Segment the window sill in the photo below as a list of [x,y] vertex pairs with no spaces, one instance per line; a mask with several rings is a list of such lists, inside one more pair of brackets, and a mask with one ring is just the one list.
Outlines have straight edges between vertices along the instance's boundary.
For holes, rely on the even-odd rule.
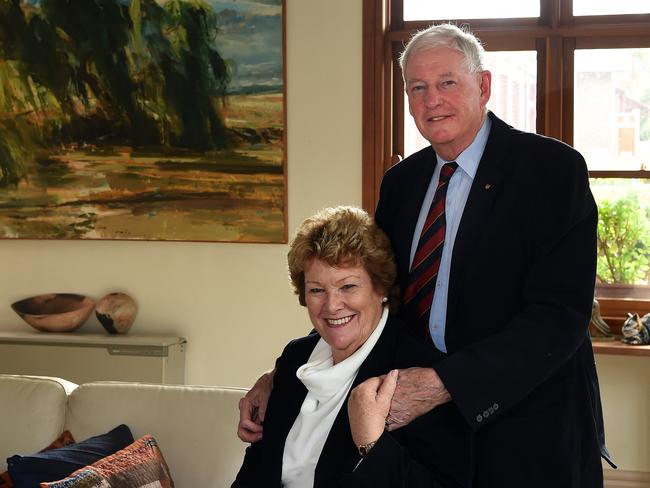
[[621,342],[617,339],[612,341],[602,341],[594,340],[592,343],[593,349],[595,354],[630,356],[641,356],[650,357],[650,345],[629,345]]

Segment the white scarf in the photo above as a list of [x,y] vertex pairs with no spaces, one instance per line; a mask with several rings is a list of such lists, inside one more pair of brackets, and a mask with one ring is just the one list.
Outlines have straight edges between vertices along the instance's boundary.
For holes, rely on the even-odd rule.
[[308,391],[297,417],[287,437],[283,453],[282,474],[283,488],[313,488],[315,469],[324,445],[335,420],[361,365],[374,347],[384,328],[388,315],[388,308],[384,307],[383,313],[378,325],[363,345],[349,357],[337,364],[333,364],[331,347],[321,338],[315,347],[307,363],[298,368],[296,376],[304,384]]

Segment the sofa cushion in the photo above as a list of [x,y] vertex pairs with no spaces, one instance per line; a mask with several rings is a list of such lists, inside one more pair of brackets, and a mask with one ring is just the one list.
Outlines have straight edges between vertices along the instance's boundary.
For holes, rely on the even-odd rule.
[[6,469],[6,458],[15,453],[32,453],[41,449],[62,433],[64,428],[67,394],[77,386],[63,379],[27,376],[7,375],[0,375],[0,413],[3,420],[0,424],[0,472]]
[[41,488],[106,488],[110,487],[123,488],[139,488],[148,487],[173,488],[174,484],[167,465],[154,438],[149,435],[145,435],[124,449],[79,470],[62,480],[41,484]]
[[95,436],[78,443],[68,445],[63,447],[26,456],[15,455],[7,459],[9,474],[15,488],[30,488],[44,482],[62,479],[77,470],[91,464],[124,448],[133,442],[133,437],[128,427],[122,424],[105,434]]

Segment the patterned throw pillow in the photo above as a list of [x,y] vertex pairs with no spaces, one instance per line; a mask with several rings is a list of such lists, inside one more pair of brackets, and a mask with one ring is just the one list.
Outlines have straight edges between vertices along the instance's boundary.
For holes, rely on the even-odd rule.
[[59,481],[45,483],[41,483],[41,488],[162,488],[173,488],[174,484],[169,469],[155,440],[151,435],[145,435],[130,445],[112,455],[102,459],[89,466],[79,469],[68,477]]
[[[66,430],[54,441],[49,445],[45,448],[38,452],[44,452],[50,450],[55,449],[75,443],[74,439],[71,433]],[[4,471],[6,472],[0,473],[0,488],[13,488],[13,483],[9,475],[9,471]]]

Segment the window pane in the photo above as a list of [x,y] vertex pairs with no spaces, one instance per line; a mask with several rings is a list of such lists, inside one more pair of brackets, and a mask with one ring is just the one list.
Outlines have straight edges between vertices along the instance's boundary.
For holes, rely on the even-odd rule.
[[[537,62],[536,51],[503,51],[499,52],[485,52],[485,69],[492,71],[492,82],[491,97],[487,108],[514,127],[531,132],[536,132],[536,116]],[[428,145],[427,141],[420,135],[409,113],[408,106],[408,101],[405,94],[404,135],[405,157]]]
[[536,132],[537,58],[537,51],[515,51],[505,52],[486,52],[485,59],[485,68],[492,72],[492,82],[491,97],[487,108],[514,127],[529,132]]
[[575,16],[594,15],[640,14],[650,13],[650,2],[647,0],[618,0],[614,1],[610,0],[573,0],[573,12]]
[[494,0],[490,2],[483,0],[456,0],[452,2],[433,2],[429,0],[404,0],[403,14],[406,21],[417,20],[439,20],[462,19],[497,18],[539,17],[540,13],[540,0]]
[[632,170],[647,169],[650,164],[650,48],[618,49],[575,50],[575,85],[574,145],[585,157],[590,170]]
[[591,179],[591,187],[599,207],[599,226],[598,265],[597,270],[599,283],[609,283],[643,285],[650,285],[650,179]]

